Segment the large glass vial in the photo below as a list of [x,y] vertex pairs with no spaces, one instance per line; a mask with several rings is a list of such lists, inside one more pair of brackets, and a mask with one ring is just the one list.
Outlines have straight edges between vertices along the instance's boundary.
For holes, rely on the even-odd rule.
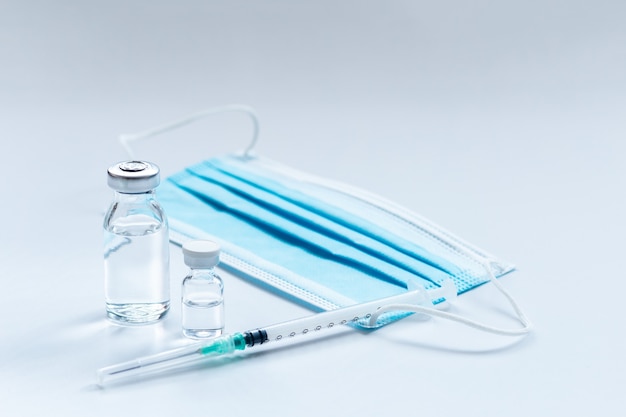
[[220,245],[211,241],[199,240],[184,243],[183,248],[184,261],[190,268],[188,275],[184,279],[182,285],[182,322],[183,334],[187,337],[198,339],[210,338],[221,335],[225,324],[223,294],[223,283],[221,279],[215,272],[215,267],[219,261]]
[[141,161],[130,161],[117,164],[108,169],[108,184],[115,192],[114,199],[105,216],[103,225],[104,231],[105,298],[107,317],[118,324],[147,324],[155,322],[165,316],[170,306],[168,225],[165,213],[156,199],[154,190],[160,182],[158,167],[152,163]]

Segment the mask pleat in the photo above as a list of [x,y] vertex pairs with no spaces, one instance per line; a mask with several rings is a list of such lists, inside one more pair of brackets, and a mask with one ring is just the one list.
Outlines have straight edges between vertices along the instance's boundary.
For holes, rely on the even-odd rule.
[[[406,281],[415,277],[413,274],[381,261],[377,258],[369,257],[351,247],[292,221],[288,218],[276,214],[260,205],[255,205],[228,189],[205,179],[204,190],[200,193],[196,187],[192,188],[188,185],[178,184],[180,188],[186,191],[203,202],[210,205],[224,216],[228,216],[246,224],[246,229],[254,228],[260,233],[269,236],[287,246],[298,247],[317,258],[344,265],[357,270],[365,274],[401,287],[406,287]],[[229,239],[237,239],[234,228]],[[200,179],[189,179],[192,184]],[[263,239],[258,242],[263,243]]]
[[362,238],[368,238],[361,248],[375,248],[380,253],[388,252],[392,254],[388,257],[392,262],[405,256],[431,266],[452,275],[459,272],[458,267],[424,248],[389,232],[376,224],[361,217],[360,213],[348,212],[337,206],[331,205],[303,193],[295,186],[291,187],[242,168],[238,159],[234,157],[212,159],[203,163],[202,167],[206,169],[218,170],[233,179],[257,189],[271,194],[282,200],[281,204],[289,203],[311,214],[325,219],[333,224],[332,228],[341,228],[344,234],[346,229],[352,231],[354,235]]
[[[424,262],[420,259],[413,258],[380,242],[332,220],[282,198],[283,194],[253,186],[234,177],[215,170],[211,165],[204,164],[197,169],[192,167],[191,172],[206,181],[216,184],[242,200],[232,204],[243,204],[247,203],[259,210],[258,217],[265,218],[272,217],[269,226],[273,227],[277,224],[287,223],[286,229],[297,229],[299,236],[308,236],[307,241],[300,244],[313,244],[320,250],[324,250],[322,246],[335,247],[339,251],[347,256],[343,259],[350,263],[363,258],[368,261],[356,262],[364,265],[371,264],[381,265],[380,269],[386,271],[394,271],[394,267],[402,269],[410,273],[438,284],[444,279],[450,278],[450,274],[446,271]],[[396,276],[406,276],[395,271]],[[244,213],[247,208],[241,208]]]
[[[217,186],[204,188],[209,192],[199,193],[188,188],[199,178],[188,177],[181,183],[176,183],[171,179],[163,183],[158,196],[167,209],[175,204],[181,210],[175,210],[176,221],[192,224],[218,238],[249,252],[292,271],[317,283],[333,289],[337,292],[357,301],[367,300],[376,298],[378,294],[391,295],[405,291],[405,285],[401,280],[381,271],[370,265],[364,266],[353,260],[348,264],[346,254],[330,243],[322,249],[315,247],[305,240],[306,232],[299,233],[282,231],[279,222],[274,222],[269,226],[256,216],[257,212],[246,207],[247,213],[236,213],[243,208],[234,204],[230,207],[225,206],[226,193]],[[427,287],[433,287],[432,282],[413,276]],[[408,279],[409,272],[397,270],[398,275],[407,274],[404,278]],[[306,288],[306,283],[300,282],[296,284]]]

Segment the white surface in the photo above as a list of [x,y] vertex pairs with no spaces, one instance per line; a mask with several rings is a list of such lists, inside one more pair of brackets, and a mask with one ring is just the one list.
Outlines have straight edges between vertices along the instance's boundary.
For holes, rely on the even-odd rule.
[[[118,1],[87,2],[3,1],[0,5],[0,177],[2,182],[0,274],[0,416],[80,415],[300,415],[409,415],[552,416],[625,415],[621,395],[624,389],[623,260],[626,109],[626,3],[618,1],[440,2],[284,2]],[[307,171],[355,184],[401,203],[484,248],[518,264],[518,271],[502,280],[534,321],[536,332],[522,340],[487,335],[438,320],[419,322],[408,319],[368,335],[350,332],[295,348],[268,351],[221,365],[107,390],[94,388],[96,368],[186,343],[179,335],[179,284],[186,270],[179,250],[172,250],[173,312],[163,324],[142,328],[118,328],[104,320],[100,217],[111,195],[106,186],[106,167],[125,157],[116,135],[145,129],[210,106],[235,102],[252,105],[262,117],[259,153]],[[179,134],[136,145],[139,156],[160,164],[166,174],[206,157],[246,147],[251,125],[245,116],[231,114],[212,118]],[[232,276],[225,276],[227,331],[241,330],[301,316],[307,311]],[[454,310],[496,324],[516,325],[508,309],[492,288],[486,286],[459,297]]]

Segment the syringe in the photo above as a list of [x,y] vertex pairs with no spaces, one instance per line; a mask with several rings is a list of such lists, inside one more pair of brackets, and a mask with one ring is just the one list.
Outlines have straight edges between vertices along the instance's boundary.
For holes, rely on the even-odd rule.
[[410,311],[410,306],[432,306],[430,295],[435,295],[435,299],[442,297],[448,298],[450,294],[456,295],[455,288],[441,288],[428,294],[422,287],[398,295],[317,314],[302,318],[248,331],[229,334],[205,342],[176,349],[103,368],[97,371],[98,385],[103,386],[115,381],[147,374],[151,374],[175,368],[208,358],[226,355],[231,353],[267,343],[287,340],[297,336],[318,334],[324,329],[330,329],[336,326],[351,323],[358,323],[364,327],[375,327],[379,316],[386,311],[406,311]]

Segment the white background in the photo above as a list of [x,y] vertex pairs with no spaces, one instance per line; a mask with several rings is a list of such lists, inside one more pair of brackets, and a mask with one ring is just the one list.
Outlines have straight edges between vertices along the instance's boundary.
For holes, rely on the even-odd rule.
[[[0,5],[0,217],[0,415],[5,416],[78,415],[85,416],[172,415],[407,415],[554,416],[624,415],[623,392],[626,386],[624,353],[624,154],[626,150],[626,3],[619,1],[315,1],[17,1],[1,0]],[[437,320],[422,322],[409,318],[369,335],[351,331],[289,349],[268,350],[220,365],[104,390],[94,387],[96,368],[187,343],[179,336],[179,283],[185,271],[178,248],[172,246],[172,312],[162,324],[140,328],[115,327],[104,320],[101,220],[111,192],[106,188],[106,167],[126,157],[116,140],[118,134],[140,131],[207,107],[238,102],[253,106],[262,118],[258,153],[310,172],[357,185],[407,206],[479,246],[517,264],[519,270],[501,280],[532,318],[536,330],[523,340],[492,336]],[[241,114],[218,115],[178,134],[137,144],[137,155],[160,164],[165,175],[201,159],[245,148],[251,134],[250,122]],[[237,331],[305,315],[307,310],[224,273],[227,295],[227,331]],[[509,308],[489,285],[461,296],[453,311],[498,325],[516,326]]]

